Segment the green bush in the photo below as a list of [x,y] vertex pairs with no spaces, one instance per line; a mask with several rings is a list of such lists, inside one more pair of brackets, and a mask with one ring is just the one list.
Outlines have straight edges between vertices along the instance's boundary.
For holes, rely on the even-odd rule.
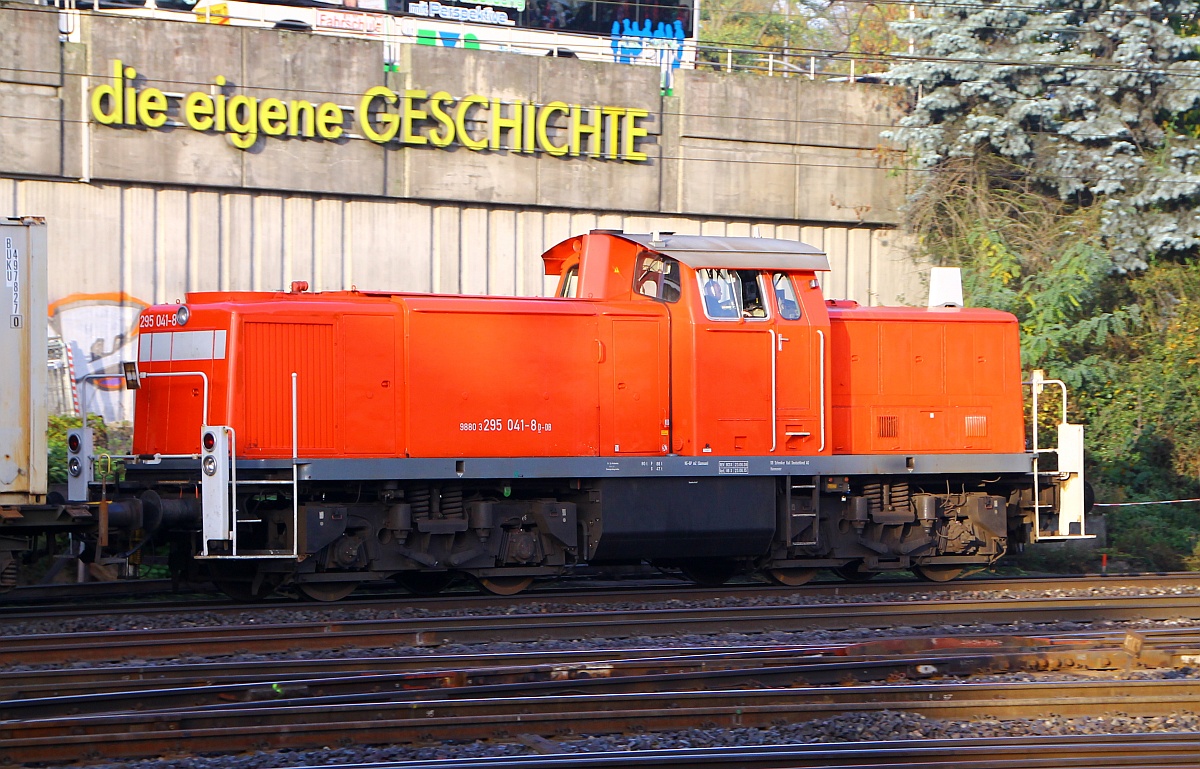
[[[61,484],[67,482],[67,432],[82,426],[82,417],[53,415],[48,418],[47,440],[48,456],[47,474],[49,484]],[[94,431],[94,449],[111,454],[127,454],[130,450],[132,435],[132,427],[126,423],[107,424],[100,415],[89,415],[89,424]]]

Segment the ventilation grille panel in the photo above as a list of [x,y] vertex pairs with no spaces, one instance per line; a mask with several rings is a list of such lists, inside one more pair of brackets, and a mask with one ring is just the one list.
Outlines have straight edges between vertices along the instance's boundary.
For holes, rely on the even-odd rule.
[[987,425],[987,417],[984,415],[969,415],[965,417],[965,437],[976,438],[987,437],[988,432]]

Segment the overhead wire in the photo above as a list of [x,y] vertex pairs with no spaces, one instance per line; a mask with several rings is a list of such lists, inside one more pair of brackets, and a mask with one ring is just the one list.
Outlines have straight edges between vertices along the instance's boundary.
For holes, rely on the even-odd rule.
[[[920,169],[873,164],[858,164],[834,162],[816,162],[794,158],[786,160],[770,160],[738,158],[709,158],[678,155],[657,155],[652,155],[648,160],[661,161],[730,163],[748,166],[777,166],[811,168],[828,168],[895,172],[918,171],[933,171],[937,169]],[[69,122],[79,126],[91,125],[91,121],[16,115],[0,114],[0,119],[36,121],[51,123]],[[427,147],[408,145],[393,141],[383,145],[390,149],[428,149]],[[497,149],[486,148],[481,152],[514,152],[514,148],[504,147]],[[580,153],[579,157],[606,158],[605,152],[599,153]],[[353,140],[370,141],[364,137],[348,132],[342,135]],[[826,149],[860,150],[864,148],[838,148],[809,145],[815,150]],[[307,138],[291,137],[287,140],[304,141],[330,141]],[[549,154],[542,150],[535,150],[534,153],[519,153],[540,155]],[[236,133],[231,130],[224,133]],[[264,137],[274,139],[278,137]]]
[[[1076,64],[1051,61],[1040,62],[994,59],[962,59],[924,55],[891,54],[872,58],[897,62],[942,63],[1021,67],[1145,74],[1188,80],[1200,80],[1200,67],[1195,72],[1104,64]],[[265,86],[235,83],[226,85],[257,91],[269,90],[274,93],[319,94],[336,98],[358,98],[362,93],[309,87]],[[866,123],[861,121],[813,120],[802,118],[778,118],[770,116],[744,115],[736,118],[770,122],[821,123],[835,125],[891,128],[894,124]],[[111,76],[111,70],[83,73],[23,68],[16,71],[49,77],[87,77],[101,80]],[[194,80],[175,77],[161,83],[182,87],[212,88],[216,84],[211,80]],[[665,116],[722,118],[733,119],[727,115],[708,115],[697,113],[672,112],[668,110],[661,113]],[[809,55],[825,55],[829,52],[816,49],[791,49],[800,58]],[[796,80],[808,79],[805,74],[793,73]],[[1100,136],[1083,136],[1081,138],[1104,138]],[[1043,132],[1033,128],[1032,133]],[[1052,134],[1057,131],[1043,131]],[[1195,90],[1200,90],[1199,83]],[[876,75],[881,73],[866,73]]]
[[[829,0],[826,9],[841,6],[867,9],[877,6],[979,12],[1026,12],[1037,15],[1058,14],[1087,18],[1108,15],[1131,19],[1152,18],[1166,18],[1167,14],[1161,12],[1152,14],[1129,8],[1073,8],[1067,7],[1047,8],[1044,2],[1014,3],[998,2],[993,3],[982,0]],[[271,2],[267,4],[328,10],[341,10],[403,16],[403,13],[360,8],[345,8],[339,4],[316,1],[308,4],[280,2]],[[776,19],[788,16],[784,10],[743,10],[730,14],[739,17],[763,17]],[[674,3],[659,3],[640,1],[637,8],[668,11],[693,10],[691,6]],[[99,1],[110,10],[130,11],[145,8],[146,3]],[[588,0],[589,4],[615,7],[625,10],[629,8],[628,0]],[[167,12],[198,13],[192,8],[162,8]],[[39,10],[57,11],[63,9],[53,4],[32,7]],[[797,23],[806,19],[822,18],[797,12]],[[793,6],[803,10],[806,6],[791,0]],[[83,13],[95,9],[77,8]],[[896,19],[900,22],[911,21],[907,19]],[[94,2],[85,2],[84,5],[94,5]],[[1076,27],[1063,27],[1068,31]]]
[[[1016,10],[1045,15],[1046,9],[1036,6],[954,2],[950,0],[922,0],[912,3],[901,0],[832,0],[830,5],[860,5],[866,8],[877,5],[915,6],[924,5],[934,8],[974,8],[978,10]],[[788,52],[796,54],[887,61],[937,61],[946,58],[915,54],[853,51],[788,45]],[[752,51],[768,52],[781,50],[780,46],[738,43],[737,48]],[[602,33],[581,32],[565,29],[545,29],[527,28],[531,31],[586,35],[606,39]],[[65,10],[52,5],[32,5],[16,10],[38,12],[57,12]],[[1108,13],[1130,18],[1150,18],[1148,14],[1129,11],[1114,11],[1100,10],[1096,13]],[[738,15],[762,16],[776,19],[783,15],[777,11],[765,12],[745,11]],[[297,5],[289,7],[331,10],[347,10],[335,5]],[[111,13],[93,9],[71,9],[81,14],[112,17]],[[733,41],[715,40],[704,44],[716,49],[728,49]],[[601,5],[627,6],[623,0],[588,0]],[[1000,31],[1015,31],[1021,28],[982,25],[976,28]],[[176,23],[195,23],[190,20],[158,17],[152,20]],[[198,15],[197,11],[168,9],[164,12],[184,15]],[[643,4],[647,7],[675,10],[680,6]],[[1094,65],[1078,65],[1056,64],[1064,68],[1094,68]],[[1063,32],[1077,32],[1081,29],[1075,25],[1056,29]],[[137,10],[145,6],[121,5],[120,10]],[[378,12],[380,16],[404,17],[403,14]],[[261,4],[288,7],[288,3],[260,3]],[[930,22],[930,19],[916,18],[914,22]],[[1077,15],[1082,12],[1073,9],[1065,12]],[[1029,66],[1030,62],[1014,62],[1009,63]],[[1057,31],[1053,29],[1039,28],[1042,32]],[[351,9],[361,14],[363,9]],[[901,19],[896,21],[902,23],[910,21]],[[253,0],[246,0],[249,4],[254,4]]]
[[1196,503],[1200,502],[1200,498],[1185,498],[1183,499],[1160,500],[1136,502],[1110,503],[1094,503],[1092,507],[1128,507],[1158,505],[1166,505],[1190,503]]
[[[1039,61],[986,58],[965,58],[924,54],[855,52],[842,50],[789,46],[785,52],[778,46],[740,46],[736,49],[731,49],[717,42],[707,47],[717,50],[773,56],[777,55],[785,59],[823,58],[877,63],[881,65],[903,63],[942,63],[958,65],[968,64],[1028,68],[1045,68],[1072,71],[1088,71],[1119,72],[1160,75],[1166,77],[1200,79],[1200,71],[1192,73],[1138,66],[1131,66],[1108,63],[1067,63],[1053,60]],[[36,10],[57,12],[61,10],[53,6],[29,6]],[[85,10],[79,12],[104,17],[112,17],[102,11]],[[504,38],[482,38],[485,42],[508,43]],[[157,17],[152,20],[180,23],[193,23]],[[719,62],[697,62],[698,67],[713,63],[719,69]],[[795,74],[798,78],[806,75],[798,70]],[[599,41],[604,39],[602,35],[594,35]],[[194,85],[212,85],[198,82]],[[861,73],[866,75],[879,73]]]
[[[893,173],[943,175],[956,173],[955,169],[938,166],[921,167],[905,164],[892,164],[841,162],[817,162],[796,157],[792,157],[785,160],[753,159],[742,157],[703,157],[651,153],[645,162],[710,163],[750,167],[780,167],[804,169],[828,169]],[[1155,179],[1152,184],[1163,186],[1176,186],[1195,187],[1197,183],[1195,179]],[[380,147],[393,151],[404,149],[420,151],[428,148],[394,142],[390,142]],[[1068,179],[1086,182],[1096,181],[1097,177],[1059,173],[1054,175],[1054,179]],[[0,119],[36,120],[48,122],[59,122],[59,118],[45,118],[25,116],[11,116],[0,113]],[[817,145],[805,145],[814,150],[844,150],[860,152],[865,148],[840,148]],[[610,158],[604,153],[581,152],[577,157],[617,160],[621,158]],[[370,141],[365,137],[348,131],[343,137],[355,141]],[[512,147],[503,147],[495,149],[487,148],[480,151],[508,153],[515,152]],[[532,153],[519,153],[539,156],[549,154],[539,148]],[[286,140],[307,141],[328,141],[292,137]],[[76,125],[89,125],[88,121],[72,120]],[[278,137],[263,137],[274,141]],[[895,155],[901,155],[902,151],[896,150]]]
[[[743,114],[736,115],[678,110],[665,108],[652,111],[652,115],[668,118],[697,119],[757,124],[780,124],[790,126],[824,126],[886,130],[902,128],[895,123],[864,120],[842,120],[830,116],[814,117]],[[265,86],[227,82],[225,86],[253,96],[255,92],[310,97],[317,95],[338,101],[343,108],[356,109],[350,101],[361,98],[363,92],[281,86]],[[213,80],[186,80],[173,77],[160,80],[149,78],[149,82],[156,83],[172,97],[177,99],[178,93],[172,88],[217,88]],[[81,78],[86,77],[99,83],[111,77],[111,71],[86,73],[25,69],[21,72],[52,77]],[[88,123],[91,121],[62,117],[41,117],[0,113],[0,117],[70,123]],[[1028,134],[1056,136],[1061,134],[1056,130],[1031,127],[1023,130]],[[1107,138],[1108,134],[1076,134],[1072,138],[1082,141]],[[516,103],[510,100],[501,100],[501,104],[510,105]],[[854,148],[860,145],[839,145],[844,148]],[[1191,77],[1200,78],[1200,71]],[[580,105],[588,109],[593,105]],[[796,77],[802,81],[808,78]]]

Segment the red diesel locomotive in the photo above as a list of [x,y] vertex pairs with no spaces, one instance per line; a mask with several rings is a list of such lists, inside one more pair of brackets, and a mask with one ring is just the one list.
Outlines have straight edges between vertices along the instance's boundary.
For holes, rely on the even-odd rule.
[[[1003,312],[958,307],[874,308],[824,299],[816,276],[829,262],[819,250],[795,241],[594,231],[562,242],[543,255],[547,274],[560,276],[557,296],[546,298],[475,297],[353,291],[223,292],[190,293],[184,304],[150,306],[141,317],[139,357],[126,376],[137,392],[133,461],[112,505],[145,525],[193,526],[194,554],[232,596],[262,596],[286,584],[313,598],[333,601],[365,582],[395,579],[416,591],[435,591],[457,572],[472,575],[489,591],[508,594],[579,564],[650,563],[679,569],[699,583],[717,583],[745,570],[794,586],[826,567],[851,580],[899,568],[941,581],[994,562],[1015,543],[1083,535],[1082,428],[1061,420],[1056,450],[1027,445],[1016,318]],[[1036,378],[1034,399],[1048,382]],[[88,493],[76,480],[72,496]]]

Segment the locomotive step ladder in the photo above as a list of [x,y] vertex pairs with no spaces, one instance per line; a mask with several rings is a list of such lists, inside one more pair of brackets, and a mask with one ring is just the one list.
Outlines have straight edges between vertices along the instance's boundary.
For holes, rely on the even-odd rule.
[[[799,477],[787,476],[782,525],[784,537],[789,546],[808,546],[817,545],[819,541],[818,511],[819,507],[819,477],[803,476]],[[801,505],[804,499],[811,500],[807,508]]]
[[[297,374],[291,373],[292,452],[291,479],[269,479],[237,480],[236,433],[232,427],[201,425],[202,548],[198,558],[223,559],[298,559],[299,479],[297,403]],[[246,515],[238,508],[239,490],[258,488],[269,489],[290,486],[292,491],[291,549],[248,549],[239,546],[238,529],[241,525],[266,524],[265,520],[254,515]]]
[[[1053,541],[1094,539],[1095,535],[1085,534],[1086,494],[1087,487],[1084,477],[1084,439],[1083,426],[1067,423],[1067,389],[1064,381],[1045,378],[1043,370],[1033,370],[1030,382],[1024,383],[1032,387],[1032,428],[1033,522],[1032,541]],[[1046,386],[1055,386],[1061,390],[1061,415],[1057,428],[1057,445],[1053,448],[1044,448],[1039,445],[1038,417],[1039,411],[1039,398]],[[1059,492],[1057,513],[1041,502],[1043,480],[1057,480]],[[1057,458],[1057,470],[1041,470],[1041,457],[1053,453]],[[1042,532],[1043,516],[1050,525],[1046,533]]]

